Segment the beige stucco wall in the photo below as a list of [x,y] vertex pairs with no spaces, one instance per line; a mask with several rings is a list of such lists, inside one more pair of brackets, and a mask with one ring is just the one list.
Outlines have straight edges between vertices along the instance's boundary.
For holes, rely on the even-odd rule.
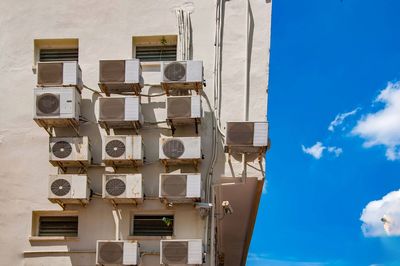
[[[100,199],[93,199],[86,208],[74,206],[67,209],[79,209],[79,241],[61,242],[30,241],[32,210],[60,210],[60,206],[50,203],[47,199],[48,175],[58,173],[48,162],[48,134],[32,120],[33,94],[36,78],[32,70],[34,48],[33,39],[79,38],[79,63],[82,69],[84,84],[97,90],[99,59],[132,58],[132,37],[143,35],[161,35],[178,34],[174,9],[181,6],[192,6],[193,58],[204,62],[204,72],[207,85],[205,92],[212,103],[215,20],[215,1],[152,0],[140,1],[129,0],[107,1],[58,1],[46,0],[28,1],[2,0],[0,4],[1,15],[0,20],[0,90],[2,94],[0,108],[0,265],[94,265],[96,239],[114,239],[114,226],[111,204]],[[239,121],[243,119],[245,74],[246,0],[232,0],[225,3],[225,22],[223,39],[221,116],[223,128],[226,121]],[[269,56],[269,44],[271,5],[264,0],[250,0],[253,25],[250,41],[250,83],[249,120],[265,120]],[[205,221],[191,205],[173,207],[167,211],[175,213],[175,238],[204,238]],[[98,96],[87,90],[83,90],[82,114],[92,122],[82,126],[80,133],[90,138],[95,163],[101,163],[101,139],[105,132],[96,125],[96,104]],[[122,216],[120,238],[128,240],[131,216],[134,212],[162,212],[167,208],[157,200],[148,200],[142,205],[121,207]],[[200,169],[204,175],[211,158],[211,113],[204,101],[205,117],[200,127],[204,158]],[[158,137],[171,134],[167,129],[141,129],[145,145],[147,161],[158,161]],[[147,196],[158,196],[158,175],[165,170],[158,162],[140,168],[144,178],[144,191]],[[145,120],[163,120],[165,116],[165,97],[142,99]],[[233,160],[233,168],[227,164],[225,155],[220,151],[214,176],[241,176],[241,162]],[[101,175],[110,169],[95,167],[88,170],[88,175],[96,192],[101,192]],[[139,239],[143,250],[158,251],[159,239]],[[159,258],[155,256],[144,256],[142,265],[157,265]],[[177,136],[193,134],[193,128],[177,130]],[[249,168],[248,175],[262,177],[260,171]],[[69,249],[78,253],[53,253],[49,251],[68,251]],[[47,251],[34,255],[25,251]],[[71,131],[61,130],[60,134],[71,134]],[[206,266],[213,262],[208,257]],[[156,92],[160,88],[154,87],[151,92]],[[186,166],[181,171],[191,171]],[[257,163],[256,168],[264,168]]]

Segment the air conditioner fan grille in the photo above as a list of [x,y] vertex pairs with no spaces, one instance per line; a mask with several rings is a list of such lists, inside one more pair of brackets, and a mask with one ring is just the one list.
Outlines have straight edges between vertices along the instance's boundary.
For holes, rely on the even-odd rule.
[[51,93],[45,93],[37,97],[37,107],[40,112],[44,114],[54,114],[59,113],[59,109],[60,105],[59,96]]
[[69,182],[65,179],[58,179],[54,181],[53,181],[51,185],[51,190],[54,195],[59,196],[63,196],[67,195],[70,191],[71,190],[71,186]]
[[110,140],[106,145],[105,149],[107,154],[111,157],[116,158],[120,157],[124,154],[126,149],[125,145],[122,141],[118,140]]
[[109,180],[106,184],[106,190],[109,195],[114,196],[119,196],[124,193],[126,189],[126,185],[125,182],[120,179],[117,178]]
[[180,157],[184,154],[185,150],[185,148],[184,144],[181,140],[177,139],[169,139],[171,140],[166,140],[162,147],[164,153],[167,157],[172,159],[176,159]]
[[63,159],[69,156],[72,152],[72,148],[71,144],[65,141],[59,141],[55,143],[52,148],[52,153],[58,158]]
[[164,71],[164,75],[168,80],[173,81],[180,81],[185,79],[186,73],[186,67],[182,63],[176,62],[172,62],[174,63],[170,63],[165,67]]
[[164,242],[163,245],[163,262],[166,263],[186,264],[188,261],[188,243],[186,242],[170,241],[172,242]]
[[108,242],[104,243],[100,243],[99,251],[100,263],[115,264],[120,264],[122,263],[123,251],[123,247],[122,243],[119,243]]

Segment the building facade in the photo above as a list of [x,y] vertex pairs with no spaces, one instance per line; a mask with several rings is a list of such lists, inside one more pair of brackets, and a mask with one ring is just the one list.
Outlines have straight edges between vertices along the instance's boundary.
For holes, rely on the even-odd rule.
[[[203,265],[245,265],[265,176],[264,155],[268,145],[264,143],[261,148],[247,150],[229,145],[236,138],[227,131],[227,122],[246,122],[255,127],[251,122],[266,122],[268,86],[271,9],[271,1],[259,0],[128,1],[67,1],[57,2],[46,0],[20,3],[9,0],[3,0],[0,5],[3,14],[0,18],[0,46],[2,53],[0,67],[2,99],[1,110],[0,148],[1,168],[0,265],[95,265],[99,255],[98,240],[118,240],[136,244],[122,251],[124,257],[135,254],[139,265],[159,265],[163,260],[163,241],[183,240],[187,243],[185,247],[176,246],[171,261],[182,255],[186,264]],[[35,89],[43,92],[46,88],[38,86],[39,62],[66,61],[77,60],[81,69],[83,84],[82,90],[75,88],[79,102],[79,124],[57,127],[46,132],[43,125],[33,120],[39,109]],[[108,98],[99,82],[100,60],[113,60],[139,58],[143,87],[139,92],[121,96],[113,93]],[[102,99],[136,97],[140,102],[139,126],[115,129],[99,125]],[[168,92],[162,82],[165,69],[162,62],[183,61],[202,61],[203,81],[183,93],[173,88]],[[91,160],[81,166],[70,167],[49,160],[54,150],[48,132],[55,137],[87,137]],[[119,167],[118,162],[109,163],[104,158],[108,136],[140,136],[143,150],[137,162],[128,167]],[[80,174],[88,179],[83,184],[88,190],[87,199],[69,202],[64,199],[49,200],[52,187],[51,177]],[[193,160],[162,160],[161,137],[198,137],[200,154]],[[120,201],[105,198],[105,174],[140,176],[135,186],[140,187],[136,200]],[[169,120],[168,98],[175,96],[200,98],[200,118],[184,122]],[[185,176],[186,180],[200,176],[198,180],[183,189],[190,199],[183,201],[171,199],[164,195],[161,178],[162,174]],[[172,152],[188,152],[197,146],[196,141],[184,143],[184,147],[171,146]],[[117,256],[118,250],[106,252],[109,256]],[[178,189],[179,183],[172,182],[169,186]],[[72,87],[51,86],[61,90]],[[62,146],[58,152],[68,152]],[[63,184],[57,183],[56,188],[63,188]],[[238,130],[239,138],[245,134]]]

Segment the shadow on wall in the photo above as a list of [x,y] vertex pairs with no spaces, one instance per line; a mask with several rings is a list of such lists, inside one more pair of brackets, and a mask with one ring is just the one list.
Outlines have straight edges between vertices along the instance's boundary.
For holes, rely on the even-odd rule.
[[85,252],[70,253],[62,252],[58,253],[36,254],[24,254],[24,265],[35,266],[45,266],[62,265],[85,266],[91,266],[95,265],[96,257],[95,251],[83,251]]

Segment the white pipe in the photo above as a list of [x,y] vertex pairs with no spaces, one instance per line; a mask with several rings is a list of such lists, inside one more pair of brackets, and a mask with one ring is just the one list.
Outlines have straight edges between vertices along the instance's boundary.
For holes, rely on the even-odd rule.
[[244,121],[248,121],[249,117],[249,70],[250,72],[249,65],[249,33],[250,13],[249,9],[250,5],[249,0],[246,0],[246,24],[245,22],[246,28],[246,32],[245,37],[246,35],[245,46],[245,73],[244,77],[245,81],[244,92]]
[[119,223],[120,219],[119,218],[119,214],[117,209],[113,209],[115,210],[112,210],[112,212],[115,224],[115,240],[119,240]]

